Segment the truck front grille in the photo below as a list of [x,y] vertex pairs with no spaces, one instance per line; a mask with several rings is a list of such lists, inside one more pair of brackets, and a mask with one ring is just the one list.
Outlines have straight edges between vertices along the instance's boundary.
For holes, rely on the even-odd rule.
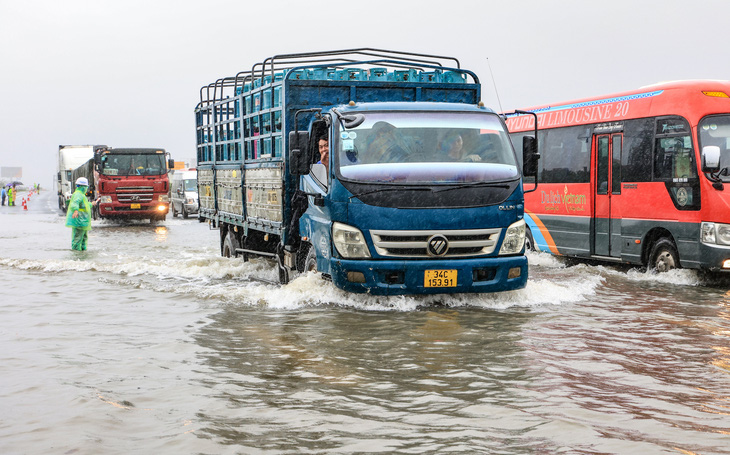
[[151,202],[153,197],[153,187],[135,186],[137,187],[118,187],[116,192],[118,201],[121,203],[140,203]]
[[[446,258],[489,255],[494,251],[501,232],[500,228],[490,229],[454,230],[442,231],[406,231],[374,230],[370,231],[375,249],[379,255],[390,257],[415,257],[426,258],[433,257]],[[428,247],[430,239],[443,240],[440,236],[446,239],[447,245],[446,253],[439,255],[430,252]]]

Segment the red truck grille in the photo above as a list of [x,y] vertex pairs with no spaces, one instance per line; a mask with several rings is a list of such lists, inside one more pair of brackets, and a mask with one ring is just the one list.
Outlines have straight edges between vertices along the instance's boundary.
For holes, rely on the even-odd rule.
[[118,187],[116,192],[117,196],[117,200],[121,203],[143,203],[152,201],[153,195],[153,187],[143,187]]

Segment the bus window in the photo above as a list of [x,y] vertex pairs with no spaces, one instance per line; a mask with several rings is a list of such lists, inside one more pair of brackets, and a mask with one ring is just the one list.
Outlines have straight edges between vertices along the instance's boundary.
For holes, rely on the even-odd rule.
[[597,194],[608,194],[608,173],[609,151],[609,136],[601,136],[597,138]]
[[694,162],[690,135],[676,137],[656,138],[654,177],[658,180],[667,180],[697,178],[697,172]]
[[612,194],[620,194],[621,186],[621,173],[622,169],[621,165],[622,143],[622,135],[614,135],[612,138],[612,166],[611,170],[612,176]]
[[[718,146],[721,152],[720,167],[723,168],[730,166],[730,116],[725,115],[719,116],[710,116],[705,118],[700,122],[698,127],[700,143],[700,147],[711,146]],[[725,182],[730,182],[730,176],[725,175],[718,176]]]
[[624,122],[624,127],[622,163],[622,182],[650,182],[652,179],[652,147],[654,136],[653,127],[654,129],[654,118],[644,118],[646,119],[630,120]]
[[697,177],[697,170],[695,165],[689,126],[685,119],[676,117],[662,118],[657,121],[654,161],[654,180],[692,179]]
[[586,127],[574,127],[558,128],[541,131],[539,140],[541,157],[542,174],[540,182],[545,183],[588,183],[590,176],[589,170],[590,164],[590,130]]

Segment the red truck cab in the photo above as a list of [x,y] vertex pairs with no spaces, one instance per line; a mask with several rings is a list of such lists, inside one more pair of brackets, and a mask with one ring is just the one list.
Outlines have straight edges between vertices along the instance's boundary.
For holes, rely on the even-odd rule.
[[153,222],[165,219],[169,209],[169,194],[170,186],[168,171],[174,165],[165,149],[155,148],[105,148],[96,151],[94,159],[95,163],[95,188],[99,201],[96,213],[100,218],[133,219],[149,219]]

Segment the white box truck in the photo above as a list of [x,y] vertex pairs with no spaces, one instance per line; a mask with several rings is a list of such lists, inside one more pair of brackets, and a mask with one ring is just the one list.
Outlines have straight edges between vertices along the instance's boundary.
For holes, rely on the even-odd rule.
[[72,180],[72,171],[94,157],[94,149],[106,146],[98,145],[59,145],[56,185],[58,194],[58,203],[59,209],[65,212],[68,206],[68,202],[75,188],[74,182]]

